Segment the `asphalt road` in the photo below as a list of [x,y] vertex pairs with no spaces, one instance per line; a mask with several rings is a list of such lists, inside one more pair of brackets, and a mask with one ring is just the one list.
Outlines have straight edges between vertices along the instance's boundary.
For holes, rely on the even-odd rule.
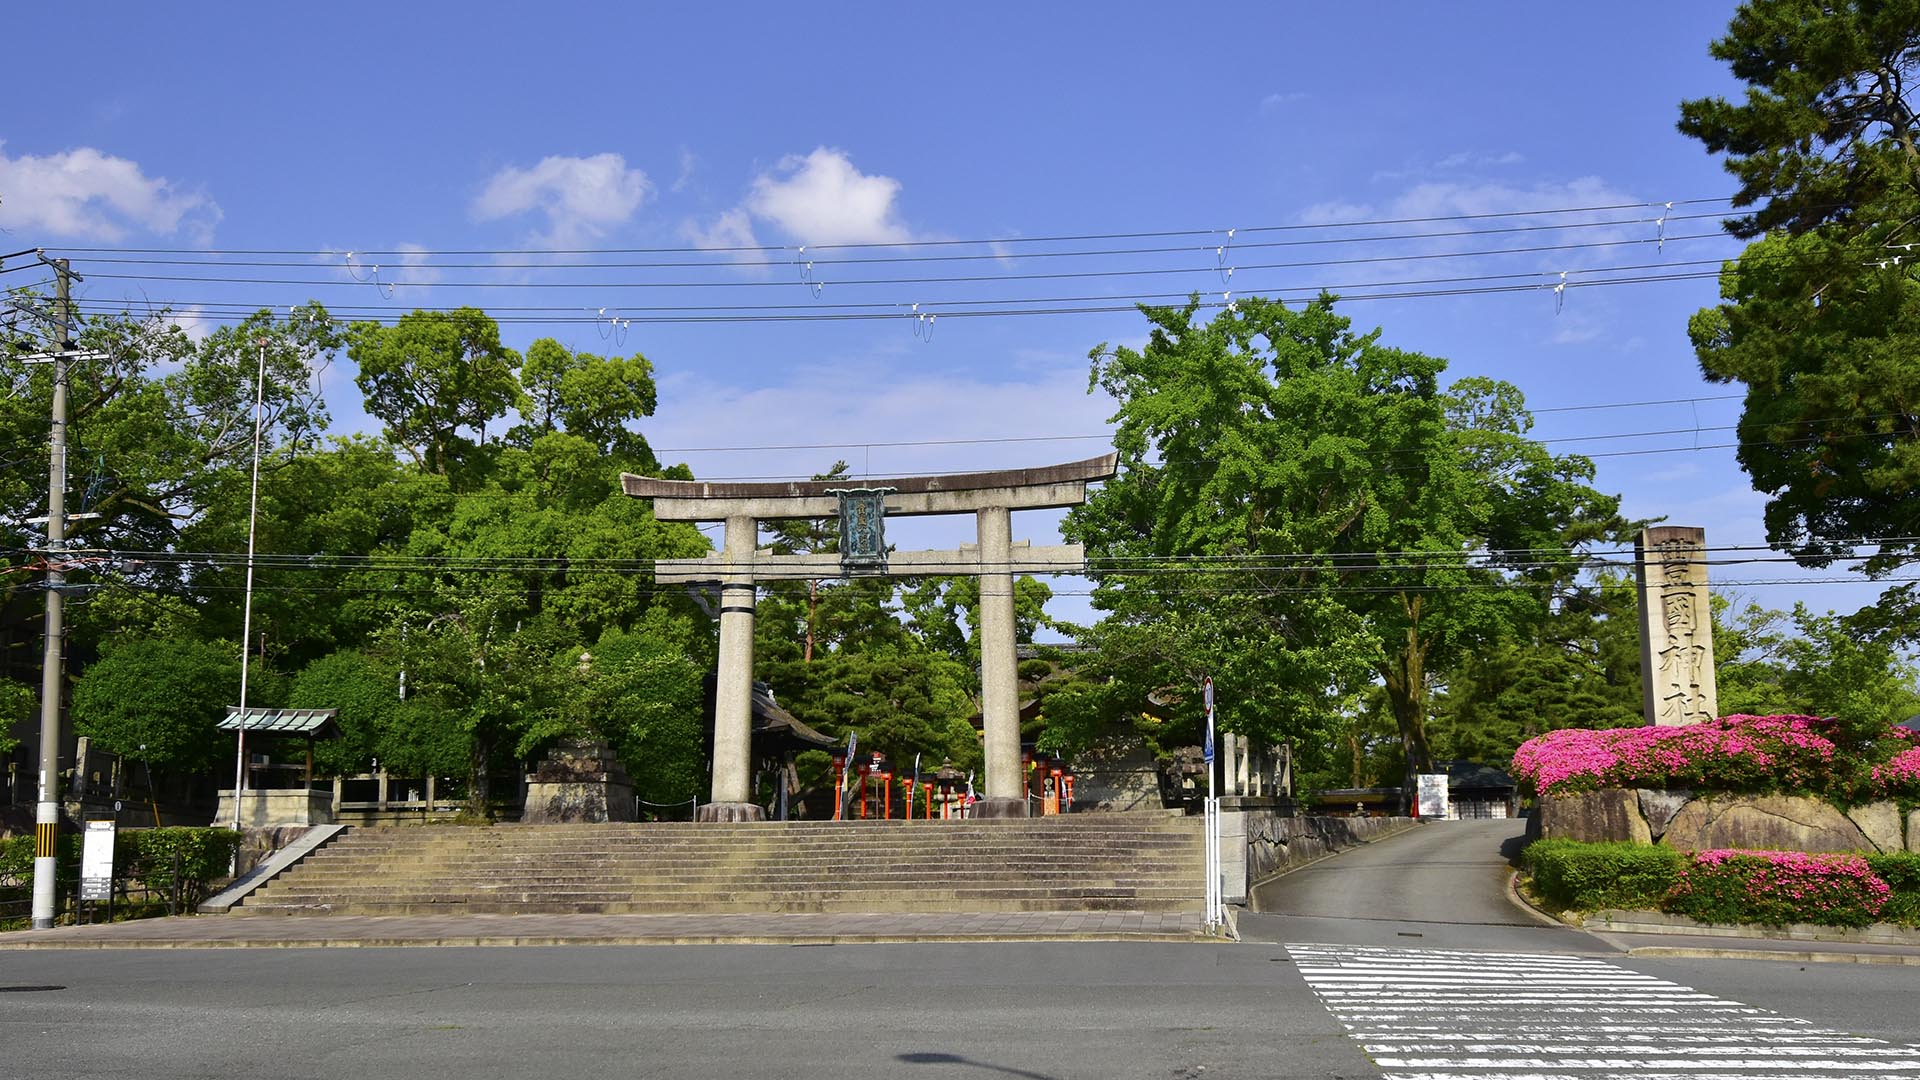
[[[1263,894],[1269,912],[1241,914],[1238,925],[1249,943],[1314,943],[1391,948],[1572,954],[1603,958],[1620,967],[1832,1029],[1900,1043],[1920,1042],[1920,967],[1832,963],[1787,963],[1763,960],[1656,960],[1623,956],[1619,937],[1604,938],[1545,921],[1508,899],[1509,856],[1520,847],[1525,821],[1436,822],[1344,853],[1286,876]],[[1637,944],[1665,944],[1665,939],[1643,939]]]
[[[1693,1056],[1677,1069],[1659,1055],[1738,1054],[1708,1071],[1721,1076],[1810,1076],[1909,1075],[1899,1044],[1920,1040],[1916,968],[1766,962],[1633,960],[1595,936],[1539,924],[1504,899],[1506,823],[1436,823],[1306,869],[1272,895],[1287,913],[1242,916],[1242,944],[1107,943],[499,948],[0,951],[0,1079],[223,1077],[472,1080],[494,1077],[706,1077],[925,1080],[1014,1078],[1316,1078],[1510,1075],[1600,1077],[1702,1075]],[[1505,1053],[1540,1063],[1504,1072],[1469,1054]],[[1695,1032],[1679,1049],[1658,1045],[1668,1027]],[[1395,1063],[1466,1060],[1459,1070]],[[1459,1033],[1462,1022],[1499,1029],[1486,1036]]]
[[111,1077],[132,1080],[196,1077],[453,1080],[499,1077],[704,1077],[922,1080],[1024,1078],[1372,1077],[1377,1074],[1338,1024],[1312,1000],[1282,949],[1258,945],[1052,943],[1041,944],[413,949],[32,952],[0,955],[0,1032],[0,1076],[23,1078]]

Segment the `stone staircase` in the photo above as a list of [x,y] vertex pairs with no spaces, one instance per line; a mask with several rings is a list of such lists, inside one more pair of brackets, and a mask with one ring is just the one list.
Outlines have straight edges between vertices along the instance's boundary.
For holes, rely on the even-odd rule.
[[432,914],[846,912],[899,913],[1074,911],[1198,911],[1203,903],[1201,820],[1162,810],[1002,820],[805,822],[733,824],[670,823],[467,827],[363,827],[350,829],[239,903],[236,914]]

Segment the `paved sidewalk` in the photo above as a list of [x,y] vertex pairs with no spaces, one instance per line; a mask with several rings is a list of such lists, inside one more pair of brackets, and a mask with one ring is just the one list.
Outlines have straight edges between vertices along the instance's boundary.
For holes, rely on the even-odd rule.
[[943,914],[829,914],[342,916],[192,916],[0,933],[0,949],[364,947],[427,946],[759,944],[799,945],[912,942],[1125,940],[1205,942],[1210,940],[1197,913],[1107,911]]

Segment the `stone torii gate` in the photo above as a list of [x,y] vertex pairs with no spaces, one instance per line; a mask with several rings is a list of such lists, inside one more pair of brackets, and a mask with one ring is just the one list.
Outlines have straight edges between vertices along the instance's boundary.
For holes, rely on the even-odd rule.
[[[711,801],[698,808],[704,821],[762,820],[763,810],[750,800],[750,748],[755,591],[757,582],[867,576],[915,577],[973,575],[980,579],[981,670],[985,761],[985,796],[975,806],[976,817],[1018,817],[1028,813],[1021,770],[1013,584],[1016,573],[1082,573],[1086,562],[1082,545],[1034,546],[1012,542],[1010,511],[1068,507],[1085,502],[1087,484],[1115,476],[1116,454],[1040,468],[860,481],[732,482],[677,481],[622,474],[625,494],[652,500],[656,520],[725,522],[724,550],[706,558],[656,560],[655,577],[659,584],[719,584],[721,597]],[[889,552],[883,539],[886,515],[976,514],[978,543],[947,551]],[[758,548],[758,523],[765,520],[839,517],[840,552],[781,556]]]

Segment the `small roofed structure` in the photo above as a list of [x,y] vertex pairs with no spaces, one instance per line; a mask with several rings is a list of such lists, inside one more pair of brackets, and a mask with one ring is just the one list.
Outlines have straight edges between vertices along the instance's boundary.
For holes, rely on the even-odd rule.
[[753,686],[751,731],[755,756],[775,757],[810,749],[830,749],[839,745],[839,741],[814,729],[777,704],[770,688],[765,682],[756,681]]
[[307,741],[303,785],[310,785],[313,778],[313,746],[316,739],[337,737],[339,733],[337,722],[338,709],[281,709],[247,708],[244,712],[238,707],[230,705],[226,717],[216,725],[223,731],[245,731],[250,734],[303,737]]

